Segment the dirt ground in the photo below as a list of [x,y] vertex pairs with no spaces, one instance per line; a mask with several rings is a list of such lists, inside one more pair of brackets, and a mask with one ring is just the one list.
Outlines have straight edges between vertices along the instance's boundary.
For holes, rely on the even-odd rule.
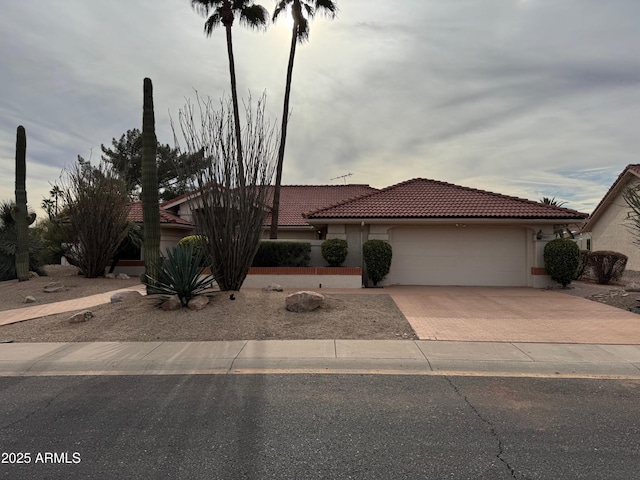
[[[267,292],[248,290],[234,293],[235,301],[225,292],[210,292],[210,304],[200,311],[183,310],[167,311],[160,310],[158,297],[141,297],[121,303],[103,305],[90,309],[95,316],[86,322],[74,324],[69,323],[70,313],[59,314],[8,325],[0,326],[0,340],[11,340],[15,342],[59,342],[122,341],[193,341],[282,339],[416,339],[416,334],[388,294],[326,294],[324,306],[309,313],[293,313],[284,309],[286,292]],[[24,298],[29,294],[36,298],[35,305],[66,300],[140,284],[138,279],[125,280],[100,278],[88,279],[75,275],[75,269],[47,267],[48,276],[32,279],[26,282],[9,281],[0,283],[0,316],[2,310],[25,307]],[[43,286],[54,281],[62,282],[69,290],[53,293],[43,293]]]

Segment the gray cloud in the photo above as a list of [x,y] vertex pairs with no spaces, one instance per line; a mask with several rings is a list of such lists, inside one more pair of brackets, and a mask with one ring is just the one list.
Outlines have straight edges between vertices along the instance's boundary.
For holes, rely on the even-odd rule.
[[[447,1],[408,0],[400,6],[383,0],[339,1],[340,10],[337,20],[318,17],[312,22],[310,41],[297,49],[284,177],[285,183],[329,183],[331,178],[353,171],[350,181],[381,187],[419,176],[535,199],[552,195],[585,212],[593,208],[625,164],[638,162],[640,111],[640,62],[635,47],[640,41],[636,20],[640,15],[640,3],[633,0],[565,0],[559,3],[528,0]],[[7,4],[0,19],[2,69],[0,74],[0,199],[13,196],[13,163],[16,125],[24,124],[28,137],[28,183],[30,203],[38,204],[63,167],[73,162],[78,154],[99,159],[100,145],[141,124],[142,80],[147,75],[154,81],[157,132],[162,143],[173,143],[169,120],[196,91],[216,99],[230,91],[224,33],[221,29],[207,39],[202,32],[203,20],[187,4],[158,0],[152,9],[120,0],[99,4],[75,0],[53,3],[35,0]],[[263,34],[233,27],[239,91],[243,97],[267,92],[269,116],[280,119],[290,36],[288,28],[279,24]]]

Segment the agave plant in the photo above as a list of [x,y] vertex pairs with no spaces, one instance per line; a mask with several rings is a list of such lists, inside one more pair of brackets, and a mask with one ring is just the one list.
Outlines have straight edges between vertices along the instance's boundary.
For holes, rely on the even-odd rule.
[[210,287],[213,279],[212,275],[202,275],[202,251],[194,251],[193,244],[183,244],[170,249],[166,249],[166,256],[162,257],[154,269],[158,274],[158,278],[152,278],[146,274],[146,285],[152,287],[152,292],[170,296],[177,295],[183,305],[187,305],[190,299]]

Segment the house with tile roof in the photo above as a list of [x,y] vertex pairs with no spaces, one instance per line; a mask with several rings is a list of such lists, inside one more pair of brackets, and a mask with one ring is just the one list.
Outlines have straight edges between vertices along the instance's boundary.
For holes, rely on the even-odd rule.
[[[554,225],[563,224],[582,226],[588,215],[577,211],[524,199],[428,179],[416,178],[380,190],[366,185],[295,185],[282,187],[279,233],[279,239],[310,241],[317,246],[326,238],[343,238],[349,243],[349,254],[344,265],[348,267],[364,267],[361,244],[370,239],[381,239],[390,243],[393,249],[392,269],[383,284],[414,285],[468,285],[544,287],[552,283],[544,271],[543,254],[544,245],[554,237]],[[174,223],[184,222],[184,235],[196,231],[192,210],[197,203],[197,195],[190,194],[162,203],[161,208]],[[263,238],[269,238],[270,214],[264,222]]]
[[306,214],[306,221],[320,231],[326,229],[327,238],[342,238],[348,240],[350,251],[359,252],[361,243],[369,239],[381,239],[389,242],[393,249],[393,259],[385,284],[414,285],[468,285],[544,287],[551,281],[545,273],[542,255],[545,243],[554,238],[554,225],[559,223],[582,225],[588,215],[570,209],[428,179],[416,178],[357,198],[344,201]]
[[629,164],[619,175],[589,217],[583,228],[583,232],[589,232],[591,236],[591,250],[606,250],[619,252],[627,255],[628,259],[626,269],[640,271],[640,247],[634,243],[635,238],[629,228],[631,224],[628,217],[632,212],[623,197],[623,192],[628,188],[638,188],[640,184],[640,164]]
[[[350,184],[348,185],[282,185],[281,190],[279,220],[279,238],[290,240],[316,240],[325,238],[326,232],[315,228],[305,220],[303,214],[378,191],[374,188],[363,184]],[[197,193],[181,196],[161,204],[162,209],[190,222],[194,221],[193,209],[197,202]],[[270,201],[266,207],[269,211],[264,223],[262,237],[268,240],[270,232],[271,216],[270,210],[272,206],[273,188],[272,186],[266,196]]]

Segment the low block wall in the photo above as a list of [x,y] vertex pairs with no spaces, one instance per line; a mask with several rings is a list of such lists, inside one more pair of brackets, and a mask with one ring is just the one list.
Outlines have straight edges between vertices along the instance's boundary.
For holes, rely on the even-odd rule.
[[356,267],[252,267],[242,287],[248,288],[262,288],[272,283],[276,283],[285,288],[362,288],[362,275],[361,268]]

